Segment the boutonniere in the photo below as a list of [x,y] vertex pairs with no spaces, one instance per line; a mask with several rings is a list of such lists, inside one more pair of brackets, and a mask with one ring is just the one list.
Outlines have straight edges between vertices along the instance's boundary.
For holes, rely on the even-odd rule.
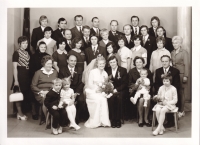
[[150,41],[150,39],[147,39],[147,41]]
[[170,76],[171,78],[170,74],[171,76],[171,72],[170,71],[161,75],[161,78],[168,77]]
[[118,77],[116,78],[120,79],[121,78],[120,73],[119,71],[118,73]]

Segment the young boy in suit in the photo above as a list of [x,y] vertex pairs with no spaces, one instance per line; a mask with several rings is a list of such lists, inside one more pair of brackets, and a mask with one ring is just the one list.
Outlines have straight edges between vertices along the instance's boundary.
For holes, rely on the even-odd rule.
[[82,31],[83,37],[82,35],[83,43],[82,50],[85,51],[85,49],[91,46],[90,37],[91,30],[89,26],[85,25],[85,27],[84,25]]

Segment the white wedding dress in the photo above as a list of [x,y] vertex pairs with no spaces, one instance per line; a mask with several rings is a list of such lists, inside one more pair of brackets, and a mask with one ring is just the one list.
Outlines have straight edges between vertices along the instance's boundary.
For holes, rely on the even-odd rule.
[[107,98],[100,93],[98,93],[95,91],[99,89],[98,84],[103,82],[107,77],[108,79],[108,74],[104,71],[101,73],[99,69],[95,68],[90,71],[89,74],[87,82],[87,85],[85,89],[86,95],[86,101],[89,113],[89,119],[85,122],[85,126],[88,128],[95,128],[101,126],[110,126],[109,114],[108,107]]

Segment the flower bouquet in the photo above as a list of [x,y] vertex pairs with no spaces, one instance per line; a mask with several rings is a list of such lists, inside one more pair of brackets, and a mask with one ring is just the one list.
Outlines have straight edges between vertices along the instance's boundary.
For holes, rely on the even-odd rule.
[[106,98],[110,98],[113,94],[114,87],[111,80],[111,76],[109,76],[108,79],[104,79],[104,82],[98,84],[99,87],[102,93]]

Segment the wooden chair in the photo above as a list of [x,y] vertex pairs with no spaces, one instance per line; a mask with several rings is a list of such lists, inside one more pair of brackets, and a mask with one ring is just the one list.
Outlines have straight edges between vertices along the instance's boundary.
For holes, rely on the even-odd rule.
[[[166,115],[168,113],[173,113],[174,115],[174,119],[176,131],[177,132],[178,127],[179,129],[178,118],[178,108],[177,106],[174,110],[167,112],[166,111]],[[152,126],[152,132],[153,130],[154,125],[155,126],[156,115],[155,112],[156,114],[155,110],[156,111],[155,107],[152,109],[153,113]]]
[[49,117],[51,117],[51,121],[50,119],[51,125],[51,134],[52,132],[52,127],[53,117],[48,111],[47,109],[47,114],[46,121],[45,130],[47,130],[47,128]]

